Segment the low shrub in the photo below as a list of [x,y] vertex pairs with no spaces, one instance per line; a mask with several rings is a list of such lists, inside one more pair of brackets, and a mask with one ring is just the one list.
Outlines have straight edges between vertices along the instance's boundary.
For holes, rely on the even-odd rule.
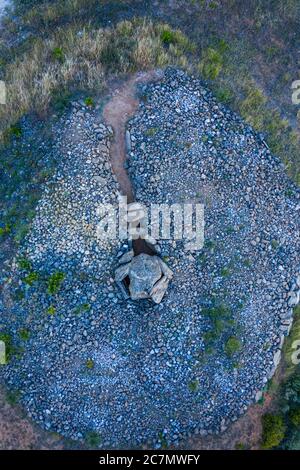
[[203,51],[202,55],[202,59],[199,65],[199,70],[202,74],[205,79],[214,80],[218,77],[222,70],[225,62],[225,54],[229,48],[228,44],[224,40],[220,40],[214,47],[209,47]]
[[231,357],[241,349],[241,343],[239,339],[237,337],[233,336],[227,340],[227,341],[225,345],[225,351],[228,356]]
[[285,434],[286,427],[282,415],[266,414],[262,417],[262,442],[261,447],[264,449],[270,449],[274,447],[278,446],[283,439]]
[[53,59],[57,60],[61,62],[63,62],[65,57],[63,51],[61,47],[55,47],[52,51],[52,55]]
[[94,367],[94,362],[93,360],[89,358],[90,359],[87,359],[86,363],[86,367],[89,369],[93,369]]
[[48,307],[47,311],[48,315],[52,315],[51,316],[55,315],[56,311],[56,308],[52,305]]
[[97,432],[93,431],[88,431],[85,435],[85,440],[86,444],[90,447],[99,447],[99,446],[101,442],[101,437]]
[[36,282],[39,280],[39,274],[36,272],[33,271],[29,273],[23,278],[24,283],[30,286],[31,286]]
[[0,237],[5,237],[5,236],[10,234],[11,230],[11,228],[9,224],[7,224],[3,227],[0,227]]
[[85,105],[89,107],[93,107],[94,106],[94,102],[93,98],[89,97],[86,97],[84,101]]
[[196,392],[198,390],[199,386],[199,382],[197,379],[192,381],[188,383],[188,389],[192,392]]
[[23,257],[19,257],[17,261],[19,268],[25,271],[31,271],[32,267],[32,265],[30,261],[27,258]]
[[6,391],[6,397],[5,395],[6,401],[7,403],[12,406],[16,406],[19,402],[21,395],[20,391],[16,390],[12,391],[13,390],[10,390]]
[[291,422],[294,426],[300,426],[300,407],[296,408],[294,408],[290,410],[289,414],[289,418]]
[[51,275],[48,281],[48,286],[47,291],[49,295],[55,295],[59,290],[61,286],[61,285],[65,278],[65,274],[62,272],[56,272]]
[[30,337],[30,331],[28,329],[24,328],[19,331],[19,335],[20,339],[24,341],[28,341]]

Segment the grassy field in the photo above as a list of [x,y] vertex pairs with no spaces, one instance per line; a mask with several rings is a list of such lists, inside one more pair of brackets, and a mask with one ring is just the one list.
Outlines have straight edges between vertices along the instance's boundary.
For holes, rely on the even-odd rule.
[[158,67],[163,67],[169,64],[176,64],[182,67],[187,67],[187,55],[193,47],[187,38],[178,31],[171,30],[168,26],[141,19],[119,22],[115,27],[94,29],[89,27],[79,28],[72,26],[65,28],[56,28],[55,33],[46,39],[38,38],[32,42],[30,49],[16,58],[5,66],[4,79],[6,83],[8,100],[7,105],[0,108],[1,132],[12,132],[15,128],[17,121],[24,115],[29,112],[37,113],[41,116],[45,116],[51,104],[56,102],[64,96],[78,90],[88,92],[92,91],[100,93],[104,89],[107,79],[112,76]]
[[[102,92],[109,77],[141,70],[173,64],[189,70],[203,78],[219,98],[241,114],[243,118],[264,135],[272,151],[282,159],[290,175],[296,182],[300,183],[299,162],[299,110],[291,102],[291,85],[299,76],[295,36],[299,30],[300,8],[296,0],[271,0],[243,2],[239,0],[216,1],[184,0],[184,9],[181,2],[172,2],[172,8],[168,2],[91,0],[39,1],[15,1],[17,17],[6,19],[6,37],[22,33],[25,38],[8,51],[4,46],[0,55],[2,67],[1,77],[6,81],[8,88],[8,105],[0,110],[1,133],[7,133],[18,121],[21,116],[29,112],[35,112],[44,117],[53,101],[63,102],[75,90]],[[121,18],[130,18],[120,22]]]

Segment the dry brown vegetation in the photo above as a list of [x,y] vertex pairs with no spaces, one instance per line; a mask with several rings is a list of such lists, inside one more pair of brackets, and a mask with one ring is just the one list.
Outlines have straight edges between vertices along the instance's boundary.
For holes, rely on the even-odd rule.
[[[163,67],[169,64],[176,64],[182,67],[187,67],[186,53],[191,49],[191,43],[178,31],[174,31],[164,24],[154,24],[150,21],[136,19],[132,21],[124,21],[111,28],[97,29],[69,27],[57,29],[52,37],[46,40],[40,39],[36,40],[31,49],[6,66],[4,78],[7,86],[8,101],[6,106],[0,108],[1,133],[2,133],[17,121],[20,117],[29,112],[36,112],[41,115],[45,114],[51,101],[66,90],[74,90],[78,89],[100,91],[104,88],[108,75],[121,74],[157,67]],[[164,31],[170,32],[171,39],[167,44],[164,38]]]
[[[0,110],[0,137],[26,113],[33,112],[45,116],[51,102],[63,102],[76,91],[101,93],[109,77],[172,64],[190,70],[206,80],[218,99],[227,103],[258,131],[264,133],[272,152],[282,159],[290,176],[299,184],[300,180],[299,163],[299,134],[280,107],[274,105],[274,99],[269,96],[264,83],[257,79],[258,62],[265,69],[273,64],[286,69],[282,79],[286,88],[286,81],[291,79],[286,66],[289,60],[288,50],[284,48],[282,41],[276,39],[280,22],[284,21],[292,31],[299,16],[299,4],[294,0],[285,1],[277,0],[272,1],[272,14],[262,0],[247,6],[238,0],[227,0],[226,3],[188,0],[184,2],[148,2],[123,0],[118,2],[106,0],[89,0],[41,1],[29,0],[25,3],[16,1],[18,21],[29,35],[4,57],[4,78],[8,86],[8,105]],[[118,12],[155,16],[152,7],[161,11],[158,15],[171,22],[173,26],[152,21],[148,17],[118,22]],[[272,39],[260,53],[254,45],[256,35],[262,35],[261,45],[265,43],[264,30],[272,32]],[[100,27],[104,11],[108,11],[112,18],[116,18],[113,26],[105,28]],[[6,20],[6,30],[14,33],[17,27],[12,18]],[[212,34],[211,27],[217,22],[222,22],[224,29]],[[247,32],[236,37],[234,31],[239,23]],[[233,34],[229,34],[228,29],[233,29]],[[0,53],[0,65],[3,58]]]

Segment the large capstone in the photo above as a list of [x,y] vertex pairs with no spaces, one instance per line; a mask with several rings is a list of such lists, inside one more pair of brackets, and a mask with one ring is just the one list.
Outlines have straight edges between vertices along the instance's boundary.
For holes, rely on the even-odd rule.
[[169,282],[172,277],[172,272],[162,260],[157,256],[153,256],[143,253],[135,257],[128,263],[119,267],[116,271],[115,279],[122,291],[125,297],[131,297],[132,300],[146,299],[151,298],[156,303],[160,303],[168,287]]

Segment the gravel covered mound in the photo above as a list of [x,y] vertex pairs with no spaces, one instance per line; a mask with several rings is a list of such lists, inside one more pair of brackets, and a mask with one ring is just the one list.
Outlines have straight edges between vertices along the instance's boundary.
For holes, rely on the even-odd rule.
[[119,257],[128,247],[116,241],[105,242],[96,238],[97,206],[100,202],[116,204],[119,186],[112,174],[109,162],[111,130],[99,123],[97,112],[74,106],[70,117],[57,128],[57,152],[60,157],[60,165],[38,206],[37,213],[21,259],[16,265],[5,288],[7,296],[16,289],[24,291],[24,298],[3,311],[6,326],[19,352],[1,372],[10,387],[20,390],[23,403],[31,417],[45,427],[74,439],[82,439],[96,432],[104,447],[118,447],[178,445],[187,435],[220,432],[240,416],[261,393],[279,361],[281,348],[292,321],[292,307],[299,301],[299,192],[285,175],[283,166],[270,152],[260,137],[234,114],[216,102],[212,95],[199,82],[179,71],[168,69],[160,83],[139,86],[141,102],[138,112],[128,125],[129,169],[138,201],[149,203],[202,202],[205,207],[205,246],[197,252],[186,252],[183,242],[160,241],[158,245],[162,256],[175,275],[161,304],[155,305],[149,301],[124,301],[112,280]]

